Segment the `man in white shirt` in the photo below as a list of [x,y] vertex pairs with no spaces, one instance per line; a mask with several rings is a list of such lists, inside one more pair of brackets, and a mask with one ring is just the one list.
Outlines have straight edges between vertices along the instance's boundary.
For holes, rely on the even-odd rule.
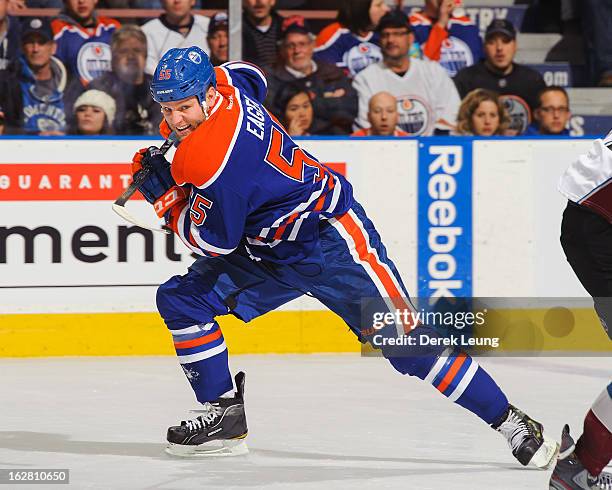
[[410,58],[409,53],[414,37],[407,15],[400,11],[392,11],[382,18],[378,27],[383,58],[381,62],[370,65],[355,77],[353,85],[359,95],[359,114],[355,125],[357,129],[369,127],[367,116],[370,98],[378,92],[387,91],[396,97],[400,117],[399,128],[412,136],[423,136],[432,135],[435,131],[442,134],[446,133],[454,127],[460,103],[460,99],[454,84],[443,68],[436,62]]
[[145,73],[152,75],[159,61],[165,52],[171,48],[177,48],[193,46],[198,46],[209,55],[209,48],[206,40],[210,21],[206,16],[192,14],[192,10],[195,4],[195,0],[161,0],[164,11],[159,18],[148,21],[141,27],[147,38],[147,59]]

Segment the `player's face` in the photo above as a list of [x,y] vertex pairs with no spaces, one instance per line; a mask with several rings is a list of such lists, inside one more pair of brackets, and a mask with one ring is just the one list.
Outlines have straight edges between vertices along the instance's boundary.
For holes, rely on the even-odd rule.
[[73,14],[77,19],[84,21],[90,19],[97,4],[97,0],[65,0],[66,5],[69,12]]
[[270,15],[270,13],[275,4],[275,0],[244,0],[243,3],[244,8],[246,9],[249,15],[255,19],[260,20],[267,19]]
[[480,103],[472,115],[472,125],[474,134],[480,136],[491,136],[495,134],[499,127],[500,123],[500,117],[497,104],[489,99]]
[[113,70],[121,80],[127,83],[141,83],[144,78],[144,69],[147,55],[146,46],[139,39],[133,38],[127,38],[120,42],[115,48],[112,53],[112,60]]
[[314,47],[314,41],[308,34],[294,33],[290,33],[286,37],[282,45],[282,53],[286,63],[289,67],[295,70],[302,71],[311,66]]
[[371,102],[368,117],[371,127],[371,131],[372,135],[385,136],[389,136],[393,135],[399,119],[399,116],[397,108],[397,102],[395,98],[390,96],[389,97],[380,95],[382,96],[374,96]]
[[385,58],[394,59],[400,59],[407,56],[414,38],[412,33],[406,28],[390,28],[392,27],[381,30],[380,37],[381,49]]
[[101,134],[105,120],[105,113],[100,107],[88,105],[84,105],[79,107],[76,111],[77,126],[81,134],[88,135],[94,135]]
[[373,28],[377,26],[380,20],[384,15],[390,11],[389,6],[385,2],[385,0],[372,0],[369,10],[369,15],[371,24]]
[[485,55],[488,61],[496,68],[502,71],[507,69],[512,64],[516,51],[516,40],[513,39],[503,34],[494,34],[485,41],[484,46]]
[[206,117],[197,97],[193,96],[180,101],[164,102],[160,104],[162,113],[171,130],[175,132],[176,136],[181,141],[194,131],[201,123],[205,121]]
[[212,57],[223,62],[228,61],[228,32],[224,29],[220,29],[215,32],[209,37],[207,39],[211,52]]
[[195,4],[195,0],[163,0],[162,5],[165,11],[173,17],[181,18],[188,15]]
[[295,121],[302,129],[307,130],[311,125],[314,117],[312,104],[309,97],[306,93],[299,93],[290,99],[285,110],[285,118],[288,123]]
[[22,50],[29,66],[34,69],[39,69],[49,64],[51,58],[55,53],[56,49],[56,45],[53,41],[49,41],[38,35],[29,35],[22,44]]
[[559,134],[565,129],[571,115],[569,108],[568,100],[562,92],[556,91],[544,92],[541,97],[540,106],[536,111],[535,116],[539,123],[541,133],[546,134]]

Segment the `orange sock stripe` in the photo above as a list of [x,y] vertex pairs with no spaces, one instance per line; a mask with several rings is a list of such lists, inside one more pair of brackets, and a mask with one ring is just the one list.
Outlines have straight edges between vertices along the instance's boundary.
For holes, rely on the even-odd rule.
[[455,360],[453,364],[446,375],[437,387],[436,387],[440,392],[444,392],[453,380],[455,376],[458,372],[465,361],[467,357],[465,353],[461,353]]
[[215,332],[195,339],[185,341],[175,342],[174,343],[175,348],[179,349],[183,349],[195,347],[208,343],[210,343],[218,339],[223,335],[220,329]]

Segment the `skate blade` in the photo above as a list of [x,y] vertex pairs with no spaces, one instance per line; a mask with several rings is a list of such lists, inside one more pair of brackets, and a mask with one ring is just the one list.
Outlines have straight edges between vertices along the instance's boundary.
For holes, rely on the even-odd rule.
[[560,447],[556,440],[551,439],[544,435],[544,442],[532,458],[529,463],[531,465],[543,470],[550,469],[556,462]]
[[185,458],[229,457],[245,455],[249,453],[248,448],[244,439],[246,435],[240,438],[217,441],[213,441],[199,445],[184,445],[172,443],[168,443],[165,452],[170,455]]

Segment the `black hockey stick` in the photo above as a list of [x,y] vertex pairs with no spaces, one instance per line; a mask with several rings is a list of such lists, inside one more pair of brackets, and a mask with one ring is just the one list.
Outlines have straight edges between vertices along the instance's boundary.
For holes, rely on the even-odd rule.
[[[127,221],[145,229],[166,233],[170,233],[170,231],[164,228],[150,226],[141,222],[141,221],[134,217],[126,210],[125,205],[127,202],[140,187],[151,171],[151,169],[147,167],[143,167],[134,177],[133,181],[129,186],[115,201],[112,206],[113,211]],[[176,141],[176,137],[174,133],[171,133],[160,148],[161,154],[166,154]]]

